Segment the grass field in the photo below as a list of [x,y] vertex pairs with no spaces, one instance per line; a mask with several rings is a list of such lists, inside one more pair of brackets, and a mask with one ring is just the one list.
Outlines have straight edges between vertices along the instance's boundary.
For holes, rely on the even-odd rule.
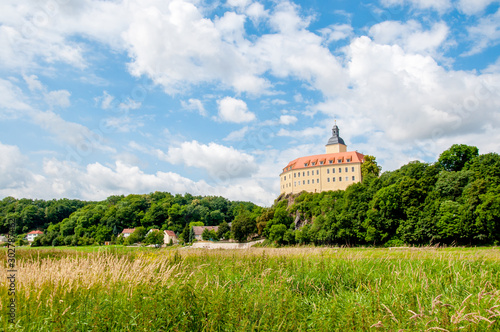
[[406,249],[402,250],[374,249],[300,248],[232,250],[180,250],[123,248],[117,247],[102,250],[30,249],[17,251],[17,290],[16,325],[8,324],[8,295],[6,254],[0,256],[2,278],[0,286],[1,310],[0,331],[492,331],[500,331],[500,250],[495,248]]

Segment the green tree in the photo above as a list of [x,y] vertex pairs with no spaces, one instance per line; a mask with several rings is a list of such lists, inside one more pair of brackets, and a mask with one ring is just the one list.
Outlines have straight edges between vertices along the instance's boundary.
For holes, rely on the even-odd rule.
[[216,235],[218,239],[224,239],[227,233],[230,232],[230,228],[227,222],[223,221],[218,227],[217,233]]
[[250,234],[256,233],[256,225],[255,220],[253,220],[249,211],[243,209],[236,217],[232,224],[232,231],[234,239],[241,242],[247,239]]
[[478,156],[478,148],[474,146],[470,146],[463,144],[454,144],[447,150],[442,153],[441,154],[438,159],[438,162],[444,170],[449,171],[460,171],[464,167],[466,163]]
[[284,236],[287,230],[286,226],[282,224],[278,224],[272,226],[269,231],[269,240],[273,241],[279,244],[282,244],[284,240]]
[[146,236],[144,240],[144,243],[147,245],[162,245],[164,242],[164,235],[162,231],[150,231]]
[[376,157],[369,155],[365,155],[364,157],[364,161],[361,165],[361,170],[362,178],[364,179],[368,177],[370,173],[371,174],[377,177],[378,177],[381,171],[382,167],[378,165],[376,161]]

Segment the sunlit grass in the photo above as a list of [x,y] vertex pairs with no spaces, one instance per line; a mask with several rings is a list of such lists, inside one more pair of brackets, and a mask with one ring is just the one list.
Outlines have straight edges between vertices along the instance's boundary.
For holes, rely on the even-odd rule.
[[[324,248],[255,248],[247,250],[178,250],[128,248],[93,252],[47,249],[18,251],[18,292],[17,327],[7,325],[7,286],[4,279],[0,286],[2,309],[0,329],[7,331],[366,331],[370,330],[395,331],[402,329],[406,331],[477,331],[500,330],[500,250],[492,248],[453,248],[445,249],[423,248],[401,250]],[[6,273],[5,256],[2,256],[2,276]]]

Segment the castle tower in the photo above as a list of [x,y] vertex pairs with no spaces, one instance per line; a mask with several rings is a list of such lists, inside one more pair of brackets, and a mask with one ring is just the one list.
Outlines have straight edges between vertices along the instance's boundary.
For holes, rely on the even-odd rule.
[[335,122],[335,124],[332,129],[332,136],[328,141],[326,145],[326,153],[334,153],[345,152],[347,151],[347,147],[344,142],[344,141],[339,135],[339,129]]

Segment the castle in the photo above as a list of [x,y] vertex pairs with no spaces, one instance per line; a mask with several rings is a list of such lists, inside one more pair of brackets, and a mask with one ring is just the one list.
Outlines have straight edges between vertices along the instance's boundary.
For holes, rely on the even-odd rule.
[[364,160],[364,155],[354,151],[348,151],[343,139],[339,135],[339,127],[335,124],[332,129],[332,136],[328,141],[326,145],[326,153],[312,156],[300,157],[288,163],[280,175],[280,192],[285,194],[294,193],[298,193],[302,191],[313,192],[319,192],[333,190],[344,190],[351,184],[361,181],[361,165]]

